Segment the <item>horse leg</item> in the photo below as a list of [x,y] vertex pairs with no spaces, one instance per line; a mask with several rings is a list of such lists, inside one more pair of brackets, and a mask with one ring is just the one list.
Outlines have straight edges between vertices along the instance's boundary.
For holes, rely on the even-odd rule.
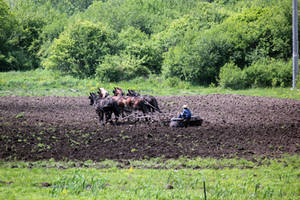
[[105,114],[106,120],[105,118],[105,123],[108,123],[110,120],[112,115],[112,111],[107,111]]
[[98,111],[97,114],[98,112],[99,120],[100,124],[104,125],[103,118],[104,120],[103,111]]
[[149,117],[145,117],[149,110],[148,109],[146,105],[143,105],[142,107],[142,111],[146,121],[150,120],[147,118]]
[[126,117],[125,116],[124,112],[125,113],[124,109],[123,108],[121,112],[122,114],[122,118]]
[[115,118],[115,123],[118,124],[119,113],[120,112],[116,110],[112,111],[114,112]]

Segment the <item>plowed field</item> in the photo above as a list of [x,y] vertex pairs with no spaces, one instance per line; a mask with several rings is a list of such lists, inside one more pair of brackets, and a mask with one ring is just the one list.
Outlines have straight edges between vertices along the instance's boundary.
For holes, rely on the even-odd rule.
[[[149,121],[141,120],[133,124],[133,119],[120,119],[120,124],[115,126],[109,124],[105,126],[100,125],[93,106],[89,105],[88,97],[28,97],[14,96],[0,97],[0,159],[11,160],[23,160],[30,161],[53,158],[57,160],[67,159],[76,160],[91,160],[100,161],[104,159],[145,159],[154,157],[177,158],[181,156],[188,157],[203,157],[224,158],[241,157],[251,159],[260,156],[275,157],[284,154],[300,154],[300,101],[296,100],[246,96],[238,95],[219,95],[215,94],[199,96],[161,96],[156,98],[163,113],[153,113]],[[168,127],[169,118],[177,116],[183,104],[188,104],[194,115],[198,115],[204,120],[202,126],[183,128],[174,128]]]

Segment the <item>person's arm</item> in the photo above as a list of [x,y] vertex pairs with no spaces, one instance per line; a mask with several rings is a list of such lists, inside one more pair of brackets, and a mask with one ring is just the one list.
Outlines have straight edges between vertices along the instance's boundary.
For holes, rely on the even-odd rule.
[[188,116],[188,112],[185,108],[182,115],[183,115],[183,118],[186,118]]

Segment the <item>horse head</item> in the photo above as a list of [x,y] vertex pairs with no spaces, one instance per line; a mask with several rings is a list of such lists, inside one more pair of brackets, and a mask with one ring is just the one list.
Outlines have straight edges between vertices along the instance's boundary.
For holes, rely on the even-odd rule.
[[139,96],[141,95],[134,90],[128,90],[128,94],[126,95],[131,96],[137,97],[135,96]]
[[104,88],[100,88],[98,89],[98,93],[101,99],[102,98],[107,98],[105,97],[109,96],[108,90],[107,92]]
[[124,96],[125,94],[121,88],[115,87],[113,91],[114,95],[117,96]]
[[96,101],[97,96],[96,95],[95,93],[90,93],[89,100],[90,98],[90,105],[93,105]]

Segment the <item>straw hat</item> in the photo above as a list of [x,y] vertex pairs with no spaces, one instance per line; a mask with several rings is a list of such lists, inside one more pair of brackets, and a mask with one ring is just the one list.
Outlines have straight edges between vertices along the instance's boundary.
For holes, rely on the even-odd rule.
[[189,107],[187,105],[183,105],[182,108],[185,109]]

